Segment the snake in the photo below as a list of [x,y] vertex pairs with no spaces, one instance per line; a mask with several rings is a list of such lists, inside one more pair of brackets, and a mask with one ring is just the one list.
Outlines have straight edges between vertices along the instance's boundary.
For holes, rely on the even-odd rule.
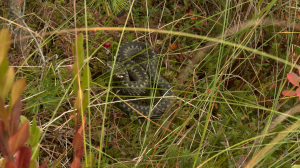
[[[142,117],[140,114],[135,111],[135,110],[139,111],[142,115],[149,117],[157,116],[161,116],[168,109],[172,102],[171,96],[172,98],[174,95],[174,93],[171,89],[172,87],[165,77],[159,74],[157,70],[158,60],[159,58],[153,49],[150,48],[149,45],[143,42],[135,41],[131,41],[121,45],[117,54],[114,69],[112,69],[113,65],[112,61],[107,62],[108,68],[115,72],[114,77],[114,81],[119,81],[115,84],[120,87],[114,90],[122,99],[117,98],[119,101],[115,104],[118,108],[128,114],[135,115]],[[138,103],[136,99],[134,101],[129,99],[144,95],[149,93],[149,88],[156,89],[160,92],[161,99],[152,105],[148,104],[144,104]],[[122,100],[127,100],[126,103]],[[126,96],[131,96],[130,98]]]

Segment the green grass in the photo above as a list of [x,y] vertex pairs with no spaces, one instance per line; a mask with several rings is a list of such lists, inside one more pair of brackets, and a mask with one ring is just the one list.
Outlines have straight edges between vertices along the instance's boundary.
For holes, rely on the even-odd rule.
[[[85,129],[85,143],[86,151],[82,164],[89,158],[95,158],[95,167],[198,167],[237,167],[253,163],[259,167],[290,167],[298,164],[298,112],[294,113],[281,123],[272,123],[276,118],[298,104],[298,97],[285,97],[280,93],[284,90],[295,89],[286,79],[286,74],[291,71],[297,72],[298,64],[294,65],[300,53],[298,34],[299,30],[273,24],[252,26],[234,32],[229,36],[225,36],[220,39],[216,37],[227,30],[248,20],[273,19],[299,23],[298,14],[294,7],[297,3],[290,1],[248,1],[238,4],[226,0],[200,1],[157,1],[137,2],[134,7],[126,6],[127,11],[132,9],[130,14],[116,21],[111,14],[119,10],[106,6],[109,1],[77,1],[75,12],[73,2],[61,1],[26,1],[24,20],[31,29],[41,34],[46,33],[42,38],[37,36],[46,58],[46,67],[42,67],[41,59],[30,36],[26,47],[28,54],[17,53],[11,48],[10,64],[15,66],[17,78],[26,77],[27,85],[23,95],[24,105],[22,114],[31,120],[35,115],[38,125],[42,130],[42,137],[40,143],[39,159],[49,158],[48,165],[53,166],[57,162],[57,167],[70,166],[73,160],[73,151],[70,147],[72,142],[74,123],[72,118],[75,96],[72,90],[72,72],[66,67],[74,64],[74,58],[71,53],[75,40],[74,27],[77,26],[84,35],[84,53],[92,75],[97,74],[89,84],[91,94],[89,108],[83,113],[88,117]],[[160,118],[152,121],[145,119],[141,120],[127,115],[113,105],[114,95],[110,92],[114,82],[109,79],[114,75],[107,73],[105,63],[112,60],[121,44],[133,40],[147,42],[161,58],[158,69],[174,87],[175,94],[173,106]],[[0,1],[0,15],[7,19],[9,14]],[[204,54],[199,54],[208,44],[221,43],[212,47]],[[9,23],[0,17],[0,27],[7,27]],[[187,67],[191,67],[184,81],[181,76]],[[113,44],[108,50],[102,46],[107,40]],[[267,132],[268,128],[274,126],[273,131]],[[174,48],[170,50],[170,44],[176,44]],[[42,69],[45,73],[40,81]],[[261,137],[260,141],[255,142],[254,139]],[[84,26],[91,28],[85,31]],[[266,152],[259,158],[261,152]],[[192,61],[198,57],[198,61]]]

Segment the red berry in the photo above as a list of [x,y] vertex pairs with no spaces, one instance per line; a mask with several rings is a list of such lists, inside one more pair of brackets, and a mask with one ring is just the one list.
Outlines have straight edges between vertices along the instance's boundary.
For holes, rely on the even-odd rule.
[[108,48],[112,45],[111,44],[108,40],[107,42],[105,42],[103,46],[106,48]]

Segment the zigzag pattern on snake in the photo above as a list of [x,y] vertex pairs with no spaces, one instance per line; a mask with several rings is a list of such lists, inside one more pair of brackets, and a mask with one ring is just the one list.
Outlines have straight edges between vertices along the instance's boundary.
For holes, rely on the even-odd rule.
[[[135,41],[126,43],[120,46],[118,54],[114,71],[115,73],[114,78],[118,78],[118,85],[124,88],[115,89],[116,93],[121,96],[127,95],[134,96],[138,96],[143,95],[149,91],[149,87],[157,88],[162,98],[155,104],[152,105],[150,110],[150,105],[139,104],[134,101],[126,101],[129,105],[123,102],[116,103],[117,106],[123,111],[130,114],[135,114],[139,115],[130,107],[131,106],[144,115],[147,116],[151,113],[150,117],[162,115],[169,107],[172,103],[172,99],[166,97],[175,96],[168,81],[162,76],[161,76],[157,70],[157,62],[158,58],[155,52],[146,44],[142,42]],[[107,64],[111,69],[112,65],[112,62],[108,62]],[[122,97],[122,99],[128,100],[129,98]]]

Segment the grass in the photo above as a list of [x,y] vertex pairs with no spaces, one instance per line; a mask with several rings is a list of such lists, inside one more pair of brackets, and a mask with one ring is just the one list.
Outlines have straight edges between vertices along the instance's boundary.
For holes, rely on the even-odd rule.
[[[278,23],[278,19],[298,24],[298,11],[294,10],[298,2],[290,1],[248,1],[241,3],[232,3],[232,1],[218,0],[200,2],[188,1],[157,1],[149,0],[144,3],[137,2],[134,6],[126,8],[131,12],[121,18],[114,18],[117,12],[108,8],[109,1],[77,1],[75,9],[73,2],[61,1],[26,1],[23,20],[34,33],[45,56],[45,67],[38,52],[36,44],[32,42],[30,36],[20,38],[28,41],[24,47],[27,52],[17,53],[13,44],[9,52],[10,65],[14,66],[17,78],[26,78],[27,86],[23,94],[24,107],[22,113],[31,121],[34,115],[41,132],[39,159],[41,163],[46,157],[49,166],[69,167],[74,159],[74,152],[71,146],[74,130],[73,112],[75,96],[72,90],[72,72],[67,69],[75,63],[72,51],[77,35],[81,32],[86,35],[84,41],[86,64],[90,67],[93,80],[87,83],[90,89],[89,108],[83,113],[88,117],[85,129],[85,154],[81,162],[84,166],[89,158],[93,158],[95,167],[242,167],[247,165],[251,167],[289,167],[299,165],[298,130],[298,110],[283,121],[274,123],[277,117],[284,114],[290,109],[294,109],[298,103],[297,97],[284,97],[280,92],[295,88],[286,80],[286,74],[291,71],[296,72],[298,67],[299,43],[298,30]],[[107,73],[105,63],[112,60],[121,44],[133,40],[147,42],[161,58],[158,69],[163,76],[171,83],[176,94],[171,108],[159,119],[140,119],[126,114],[114,106],[114,94],[111,93],[114,81],[110,81],[113,74]],[[255,21],[264,19],[275,20],[273,24],[251,26],[235,31],[228,36],[226,31],[249,20]],[[7,27],[15,20],[7,21],[10,17],[4,3],[0,1],[0,27]],[[108,49],[101,46],[108,40],[112,45]],[[74,30],[75,24],[78,29]],[[221,38],[216,37],[223,34]]]

